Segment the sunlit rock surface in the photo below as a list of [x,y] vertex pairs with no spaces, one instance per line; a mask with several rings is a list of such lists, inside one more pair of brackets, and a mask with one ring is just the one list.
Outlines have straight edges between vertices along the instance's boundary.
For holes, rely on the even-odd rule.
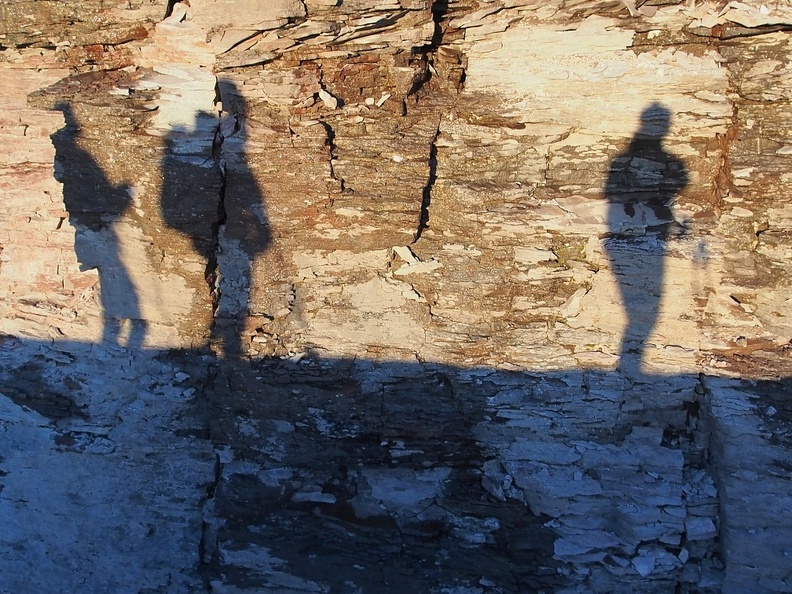
[[16,2],[0,1],[0,135],[6,148],[0,155],[0,436],[0,591],[5,592],[621,592],[787,592],[792,590],[792,504],[790,489],[792,226],[789,186],[790,9],[785,3],[617,2],[280,0],[265,2]]

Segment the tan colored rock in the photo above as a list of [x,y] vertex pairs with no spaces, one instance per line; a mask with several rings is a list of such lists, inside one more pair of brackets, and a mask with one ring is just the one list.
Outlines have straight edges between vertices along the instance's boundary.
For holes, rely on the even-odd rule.
[[[117,521],[90,511],[91,488],[80,502],[26,498],[25,492],[65,458],[90,488],[107,476],[125,501],[146,493],[150,515],[130,541],[160,552],[147,531],[155,524],[187,531],[168,545],[192,555],[156,560],[158,584],[228,590],[380,591],[387,581],[415,591],[784,591],[789,582],[788,482],[777,466],[787,453],[792,221],[789,193],[789,9],[784,3],[487,1],[192,0],[170,4],[21,2],[0,4],[0,85],[7,107],[0,117],[0,330],[3,334],[0,398],[4,428],[24,454],[1,458],[5,510],[22,508],[16,542],[66,551],[62,556],[102,579],[111,572],[35,518],[43,509],[117,531]],[[117,463],[149,476],[144,458],[185,470],[183,490],[157,470],[151,486],[119,485]],[[20,566],[40,558],[12,543],[0,552],[18,591],[31,586]],[[103,457],[98,479],[80,464]],[[217,458],[213,478],[206,457],[210,440]],[[63,493],[80,493],[69,476]]]

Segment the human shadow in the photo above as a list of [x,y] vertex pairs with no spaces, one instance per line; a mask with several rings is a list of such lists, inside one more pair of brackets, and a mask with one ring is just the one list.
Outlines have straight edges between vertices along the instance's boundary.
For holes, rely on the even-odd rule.
[[[211,288],[213,316],[209,347],[226,357],[238,357],[244,353],[243,334],[249,311],[252,267],[256,257],[268,249],[270,234],[262,194],[250,170],[245,149],[246,135],[247,106],[230,83],[222,83],[224,112],[220,115],[198,112],[191,130],[175,129],[165,137],[165,151],[162,161],[163,184],[160,206],[163,218],[167,226],[190,238],[195,252],[206,262],[205,279]],[[214,137],[202,136],[208,117],[214,119]]]
[[639,126],[626,150],[613,158],[605,187],[605,194],[609,204],[608,211],[609,236],[604,245],[618,282],[622,303],[627,315],[627,324],[620,344],[620,369],[632,376],[641,376],[645,356],[646,342],[656,325],[665,277],[665,262],[668,240],[672,235],[685,233],[685,228],[675,220],[672,209],[673,201],[688,184],[688,175],[684,163],[664,149],[663,141],[671,126],[671,112],[662,104],[654,102],[642,110]]
[[70,103],[61,102],[54,107],[63,113],[66,125],[51,136],[56,151],[55,162],[55,176],[63,185],[64,202],[71,226],[75,229],[75,252],[82,271],[96,269],[98,273],[100,300],[103,312],[103,344],[120,344],[123,321],[128,320],[129,330],[125,346],[130,349],[142,349],[146,332],[146,324],[142,318],[136,289],[122,258],[119,237],[115,227],[131,206],[130,187],[126,184],[113,185],[93,156],[80,145],[81,127]]

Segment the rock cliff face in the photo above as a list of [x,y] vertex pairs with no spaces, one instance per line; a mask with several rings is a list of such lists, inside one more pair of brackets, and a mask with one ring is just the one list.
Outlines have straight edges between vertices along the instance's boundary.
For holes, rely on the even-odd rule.
[[0,431],[7,446],[0,451],[1,592],[570,592],[792,592],[792,497],[790,493],[792,278],[791,10],[787,3],[482,0],[283,0],[97,1],[0,0],[0,136],[6,148],[0,155]]

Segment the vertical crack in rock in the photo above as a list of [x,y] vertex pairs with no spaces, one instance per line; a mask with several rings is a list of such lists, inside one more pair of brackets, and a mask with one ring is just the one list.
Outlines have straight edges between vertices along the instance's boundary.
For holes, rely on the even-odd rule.
[[545,159],[544,168],[542,172],[542,176],[541,185],[547,187],[549,183],[550,175],[550,171],[552,164],[552,155],[551,150],[549,144],[545,154]]
[[441,24],[448,11],[449,0],[433,0],[431,8],[435,28],[431,42],[431,47],[435,49],[441,45],[443,38],[444,31]]
[[[220,280],[222,276],[218,256],[221,250],[220,239],[221,231],[227,220],[227,215],[225,205],[226,186],[227,182],[226,167],[222,152],[224,137],[222,133],[222,121],[218,118],[212,150],[212,156],[220,176],[220,187],[218,196],[217,213],[216,218],[212,225],[212,235],[211,246],[205,272],[205,278],[208,285],[212,301],[212,318],[210,332],[210,336],[214,336],[221,296]],[[218,103],[223,103],[219,84],[216,88],[216,99]],[[238,128],[238,121],[234,129]]]
[[[418,93],[438,72],[433,66],[434,57],[443,43],[445,30],[442,24],[448,11],[448,0],[434,0],[431,7],[434,29],[433,35],[430,44],[422,48],[423,58],[426,63],[425,74],[408,94]],[[434,134],[430,142],[428,163],[429,169],[427,181],[423,189],[420,215],[417,229],[411,244],[418,242],[429,223],[432,193],[437,177],[437,142],[440,135],[441,117],[437,123]],[[461,84],[456,87],[457,94],[461,89]]]
[[165,13],[164,18],[170,17],[173,13],[174,5],[181,1],[182,0],[168,0]]
[[213,482],[207,486],[207,495],[202,510],[202,519],[201,536],[199,544],[198,556],[199,569],[203,569],[210,565],[213,560],[217,546],[217,527],[215,509],[215,496],[222,477],[222,463],[220,459],[220,455],[216,452],[215,457],[214,478]]
[[335,142],[335,131],[329,123],[321,119],[320,123],[324,129],[327,135],[326,144],[328,151],[328,160],[330,177],[339,182],[341,192],[345,191],[345,184],[344,179],[337,176],[333,162],[336,158],[337,148]]
[[208,413],[207,420],[210,441],[215,445],[215,455],[213,481],[206,486],[206,496],[201,510],[202,518],[200,540],[198,544],[198,572],[203,575],[207,592],[212,590],[209,580],[210,567],[217,562],[218,532],[221,522],[218,518],[216,510],[217,492],[223,478],[223,463],[222,450],[218,450],[216,442],[213,436],[213,422],[212,411],[216,403],[211,400],[219,394],[229,394],[231,390],[229,374],[216,366],[211,366],[206,377],[206,387],[202,389],[203,399]]
[[697,560],[699,566],[710,566],[713,575],[718,575],[722,564],[723,553],[718,531],[722,492],[716,482],[717,473],[713,465],[711,454],[712,426],[704,411],[709,409],[710,396],[705,388],[703,375],[700,375],[693,391],[694,397],[683,404],[686,415],[685,431],[687,435],[679,435],[679,445],[682,449],[684,462],[683,475],[683,496],[685,504],[684,531],[678,549],[671,550],[678,555],[683,554]]
[[[309,16],[309,12],[307,2],[306,0],[299,0],[303,7],[304,15],[305,19]],[[341,4],[341,2],[336,2],[336,5]]]
[[430,217],[429,210],[431,204],[432,194],[432,190],[437,178],[437,141],[440,135],[440,122],[439,120],[429,147],[429,161],[428,159],[429,170],[427,182],[423,189],[420,216],[418,226],[412,244],[414,244],[420,239],[423,232],[428,226]]

